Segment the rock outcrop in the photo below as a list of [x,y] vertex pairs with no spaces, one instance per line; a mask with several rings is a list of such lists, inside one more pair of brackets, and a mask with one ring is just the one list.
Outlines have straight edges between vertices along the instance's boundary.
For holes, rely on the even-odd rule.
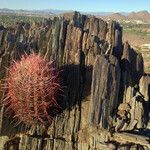
[[114,116],[116,112],[114,111],[117,109],[118,103],[118,97],[120,82],[120,77],[121,73],[119,63],[117,59],[112,55],[99,55],[101,56],[97,56],[94,66],[93,70],[91,94],[90,114],[90,122],[91,124],[94,123],[98,125],[103,128],[107,129],[108,127],[112,125],[112,121]]
[[12,121],[12,118],[8,118],[4,113],[5,108],[1,105],[0,114],[0,149],[5,149],[24,150],[28,149],[45,150],[71,150],[76,149],[80,150],[105,149],[111,150],[116,149],[120,150],[127,149],[150,149],[150,123],[149,119],[150,115],[150,76],[145,74],[143,70],[143,60],[141,55],[131,48],[128,43],[122,44],[122,29],[118,23],[113,22],[109,25],[104,21],[93,16],[82,15],[77,12],[73,13],[67,14],[49,19],[40,24],[19,23],[14,27],[4,28],[0,28],[0,102],[4,99],[6,91],[1,90],[1,85],[4,81],[3,80],[7,74],[7,68],[13,59],[19,59],[22,54],[29,54],[33,51],[42,55],[46,58],[55,60],[58,68],[62,70],[62,75],[64,90],[64,97],[60,97],[59,100],[62,110],[56,114],[55,118],[51,125],[45,129],[41,126],[26,128],[22,125],[15,127]]

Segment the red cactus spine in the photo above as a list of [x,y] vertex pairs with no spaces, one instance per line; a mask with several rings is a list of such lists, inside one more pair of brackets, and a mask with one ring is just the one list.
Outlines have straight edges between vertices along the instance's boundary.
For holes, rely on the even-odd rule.
[[28,125],[41,124],[46,125],[44,124],[51,123],[53,117],[49,114],[49,110],[51,110],[55,107],[59,107],[57,102],[56,97],[61,90],[62,92],[62,89],[60,85],[59,75],[59,71],[54,67],[54,63],[53,62],[49,62],[44,59],[39,55],[37,55],[33,53],[34,54],[32,54],[28,56],[22,56],[20,61],[14,61],[13,65],[8,69],[8,76],[6,79],[5,88],[7,89],[7,93],[6,97],[3,102],[3,104],[7,107],[7,111],[12,113],[13,114],[15,119],[16,117],[19,121],[24,123]]

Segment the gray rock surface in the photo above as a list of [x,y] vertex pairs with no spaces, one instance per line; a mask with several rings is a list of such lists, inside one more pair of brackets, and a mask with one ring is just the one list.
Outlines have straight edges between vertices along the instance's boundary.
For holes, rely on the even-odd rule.
[[117,109],[118,103],[118,94],[119,90],[120,78],[121,73],[119,63],[117,59],[112,55],[99,55],[101,56],[97,56],[95,63],[93,67],[93,74],[92,79],[91,94],[90,113],[90,123],[93,123],[98,124],[102,127],[104,128],[108,128],[108,126],[112,124],[111,122],[113,119],[115,112],[114,110]]

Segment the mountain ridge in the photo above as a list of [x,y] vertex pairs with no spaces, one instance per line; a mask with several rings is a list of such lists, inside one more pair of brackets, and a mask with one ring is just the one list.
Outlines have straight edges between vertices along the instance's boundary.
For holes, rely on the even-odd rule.
[[[141,10],[143,11],[139,11],[135,12],[136,11],[130,12],[80,12],[80,13],[88,15],[88,14],[90,15],[94,15],[98,17],[102,17],[104,19],[121,20],[119,19],[124,20],[137,20],[150,21],[150,12],[146,10]],[[56,15],[66,13],[73,12],[75,11],[69,10],[63,10],[51,9],[35,10],[18,9],[15,10],[6,8],[1,8],[0,11],[0,13],[11,13],[27,15],[39,15],[43,16],[48,15]]]

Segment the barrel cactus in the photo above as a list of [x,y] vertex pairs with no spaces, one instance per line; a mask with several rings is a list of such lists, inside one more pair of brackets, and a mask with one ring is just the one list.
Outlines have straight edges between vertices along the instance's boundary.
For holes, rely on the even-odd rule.
[[7,76],[4,88],[6,88],[6,97],[3,102],[4,106],[6,107],[6,111],[12,114],[13,114],[13,118],[16,118],[19,122],[19,123],[23,122],[27,125],[32,125],[39,124],[46,125],[47,123],[51,123],[53,119],[53,117],[50,112],[55,108],[59,107],[57,100],[58,95],[62,89],[60,84],[59,71],[54,67],[54,63],[46,60],[42,57],[33,53],[32,54],[28,56],[26,55],[22,56],[20,61],[13,61],[12,65],[8,69],[8,76]]

